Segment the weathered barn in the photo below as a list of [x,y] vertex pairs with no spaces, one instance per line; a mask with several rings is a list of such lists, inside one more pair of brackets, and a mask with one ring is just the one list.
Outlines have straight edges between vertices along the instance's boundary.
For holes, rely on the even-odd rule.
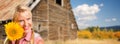
[[[4,30],[3,29],[2,25],[8,22],[10,22],[10,21],[12,18],[14,11],[15,7],[20,4],[24,4],[28,5],[31,9],[33,14],[33,24],[34,24],[33,28],[36,32],[40,33],[41,37],[42,36],[44,40],[51,40],[64,39],[62,40],[69,39],[73,39],[77,37],[77,30],[78,28],[74,17],[70,3],[70,0],[11,0],[7,1],[3,0],[0,0],[0,11],[1,9],[0,14],[0,24],[2,28],[0,28],[0,30]],[[0,31],[0,36],[3,36],[1,33]],[[3,34],[3,31],[2,32]]]

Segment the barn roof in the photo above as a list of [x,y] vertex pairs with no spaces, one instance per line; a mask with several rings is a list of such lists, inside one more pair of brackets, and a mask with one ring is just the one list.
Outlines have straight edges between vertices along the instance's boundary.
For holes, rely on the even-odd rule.
[[[0,21],[11,19],[12,19],[13,13],[14,15],[15,8],[17,5],[22,4],[29,5],[31,2],[32,1],[34,0],[7,0],[9,1],[4,0],[0,0]],[[40,0],[35,1],[36,3],[31,6],[31,9],[33,9]]]

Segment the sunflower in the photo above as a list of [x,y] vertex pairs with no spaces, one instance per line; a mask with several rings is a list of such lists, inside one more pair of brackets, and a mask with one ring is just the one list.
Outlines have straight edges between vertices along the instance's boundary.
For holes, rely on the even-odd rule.
[[11,22],[7,24],[5,24],[5,31],[8,38],[8,39],[12,41],[17,40],[21,38],[22,38],[24,32],[23,28],[17,23],[15,22]]

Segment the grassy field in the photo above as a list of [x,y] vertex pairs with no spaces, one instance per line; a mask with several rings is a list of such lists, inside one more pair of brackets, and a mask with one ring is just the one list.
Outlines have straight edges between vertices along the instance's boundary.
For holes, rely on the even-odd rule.
[[3,42],[0,38],[0,44],[3,44]]
[[45,41],[45,44],[120,44],[120,41],[118,41],[114,39],[109,39],[99,40],[87,39],[78,39],[74,40],[70,40],[64,41],[58,40],[54,41],[50,40],[49,41]]
[[[120,41],[118,41],[114,39],[107,39],[101,40],[89,39],[76,39],[74,40],[70,40],[64,41],[60,40],[52,41],[54,40],[45,41],[45,44],[120,44]],[[2,41],[3,40],[0,40],[0,44],[3,44]]]

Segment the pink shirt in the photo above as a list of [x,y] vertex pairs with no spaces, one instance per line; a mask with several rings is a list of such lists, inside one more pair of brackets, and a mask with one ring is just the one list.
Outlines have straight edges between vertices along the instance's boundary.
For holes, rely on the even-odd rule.
[[[23,38],[19,40],[19,44],[27,44],[28,42],[31,43],[30,41],[31,41],[32,36],[32,32],[29,33]],[[43,40],[38,33],[34,33],[33,41],[35,41],[32,43],[36,44],[44,44]],[[12,42],[12,44],[14,44],[16,42]]]

